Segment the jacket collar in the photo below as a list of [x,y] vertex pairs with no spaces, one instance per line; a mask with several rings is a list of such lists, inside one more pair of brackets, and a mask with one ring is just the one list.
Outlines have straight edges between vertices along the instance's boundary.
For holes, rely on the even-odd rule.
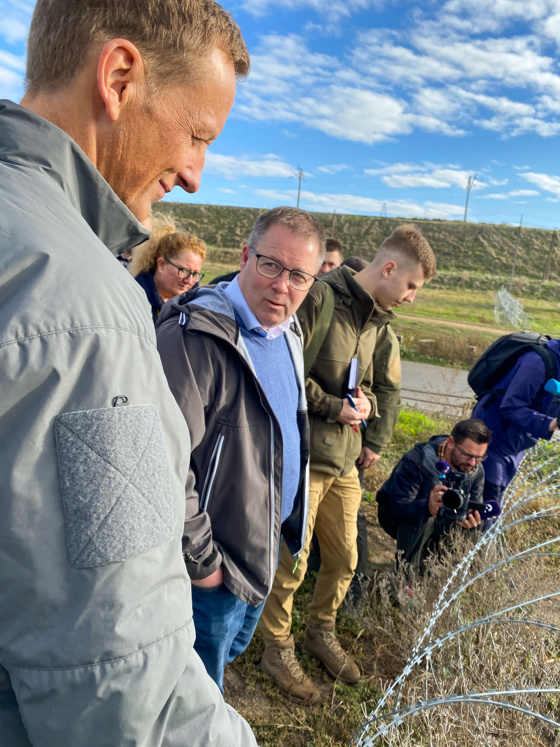
[[156,308],[159,311],[164,303],[157,289],[152,272],[148,270],[148,272],[140,274],[135,278],[139,285],[143,288],[152,307]]
[[145,241],[150,235],[121,201],[74,140],[65,132],[47,120],[8,100],[0,100],[0,161],[35,172],[38,180],[47,179],[63,193],[72,206],[79,212],[95,234],[115,256]]
[[358,303],[358,308],[366,312],[370,318],[374,320],[375,325],[379,327],[383,326],[396,318],[395,314],[392,310],[386,311],[376,304],[374,300],[366,290],[358,283],[354,280],[355,271],[345,266],[341,266],[331,271],[320,279],[321,281],[331,285],[338,294],[341,301],[350,307]]
[[[165,304],[158,321],[158,326],[176,317],[178,323],[183,325],[186,321],[185,314],[188,314],[188,325],[189,331],[200,334],[209,334],[234,346],[247,363],[256,377],[256,373],[243,338],[239,333],[239,327],[235,317],[235,310],[225,291],[229,283],[221,282],[211,287],[204,286],[196,290],[187,291]],[[302,340],[301,329],[296,315],[294,320],[286,334],[285,338],[293,363],[299,390],[298,410],[307,410],[303,369]]]

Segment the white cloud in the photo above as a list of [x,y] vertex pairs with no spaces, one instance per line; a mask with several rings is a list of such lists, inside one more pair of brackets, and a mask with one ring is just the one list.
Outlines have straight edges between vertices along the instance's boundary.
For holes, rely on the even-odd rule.
[[237,190],[232,189],[228,188],[218,188],[218,191],[225,194],[231,194],[229,195],[237,194]]
[[[467,126],[472,124],[511,136],[533,132],[544,138],[557,133],[558,129],[550,117],[559,113],[560,79],[555,55],[543,53],[543,39],[529,31],[525,36],[476,38],[472,25],[472,17],[463,25],[464,17],[456,28],[448,23],[437,24],[419,22],[412,31],[396,32],[381,28],[368,30],[359,35],[357,44],[350,57],[361,84],[393,91],[398,87],[400,100],[409,107],[410,114],[425,118],[412,124],[428,131],[431,124],[435,131],[454,136],[463,134]],[[449,18],[452,12],[468,14],[468,4],[447,3],[445,7]],[[526,2],[515,1],[525,14]],[[538,20],[540,11],[534,8],[533,17]],[[502,18],[509,23],[510,17],[503,11]]]
[[308,124],[334,137],[369,144],[386,140],[397,134],[409,133],[412,128],[404,112],[403,105],[393,97],[364,90],[334,86],[319,97],[310,97],[302,99],[298,108]]
[[317,171],[323,173],[327,174],[332,175],[348,170],[352,170],[353,167],[345,164],[334,164],[330,165],[321,166],[317,167]]
[[15,18],[5,18],[0,21],[0,36],[9,44],[16,44],[25,41],[28,33],[28,24],[25,23]]
[[311,52],[302,37],[292,34],[284,37],[277,35],[265,36],[252,56],[252,72],[247,82],[241,87],[234,111],[236,115],[254,121],[291,123],[318,130],[338,139],[369,144],[390,140],[418,129],[453,136],[465,135],[465,129],[417,106],[396,94],[381,90],[374,84],[369,70],[355,69],[345,61],[329,55]]
[[538,191],[529,189],[520,189],[502,193],[496,193],[481,195],[477,196],[486,199],[501,200],[505,200],[516,197],[539,196],[540,194]]
[[522,175],[526,180],[536,185],[545,191],[550,192],[557,197],[560,197],[560,176],[555,176],[541,173],[529,172],[522,173]]
[[35,2],[30,0],[0,0],[0,38],[4,39],[9,45],[13,45],[20,44],[25,41],[27,36],[32,13],[34,8]]
[[0,49],[0,65],[8,67],[18,72],[23,73],[25,70],[25,58]]
[[21,76],[14,72],[14,71],[0,65],[0,85],[2,88],[9,87],[16,87],[21,84]]
[[507,178],[500,180],[489,178],[487,183],[491,186],[502,186],[508,184],[509,180]]
[[502,133],[506,136],[515,136],[525,134],[534,133],[542,137],[548,138],[557,135],[560,131],[560,122],[551,122],[533,117],[521,117],[513,119],[498,116],[487,120],[475,120],[475,123],[485,129]]
[[269,177],[273,178],[286,177],[293,177],[295,173],[294,167],[272,154],[257,157],[245,156],[239,157],[219,154],[208,151],[206,157],[205,172],[216,174],[228,179],[236,179],[240,177]]
[[18,100],[23,93],[23,83],[22,76],[12,70],[0,65],[0,98],[6,98],[12,100]]
[[[450,218],[463,215],[464,206],[432,202],[419,203],[408,201],[388,201],[347,194],[318,194],[307,191],[301,191],[301,206],[325,212],[332,212],[352,214],[378,214],[383,210],[392,215],[405,218]],[[297,190],[255,190],[256,195],[266,200],[270,204],[295,204],[297,194]]]
[[486,32],[496,33],[505,29],[513,23],[520,21],[527,25],[546,17],[550,12],[551,0],[495,0],[491,4],[484,0],[450,0],[439,7],[435,20],[420,25],[419,31],[425,32],[429,29],[444,31],[468,32],[474,34],[480,34]]
[[[415,187],[446,188],[455,186],[466,190],[469,176],[473,176],[472,172],[430,164],[419,165],[401,164],[395,164],[378,169],[366,169],[364,173],[369,176],[380,176],[383,183],[392,188],[411,188]],[[473,188],[482,189],[487,185],[478,179]]]
[[375,0],[332,0],[326,4],[323,0],[243,0],[242,5],[245,10],[257,17],[266,14],[269,10],[274,11],[280,8],[293,11],[304,10],[314,10],[323,18],[325,17],[332,21],[350,16],[357,12],[365,10],[370,7],[381,5]]

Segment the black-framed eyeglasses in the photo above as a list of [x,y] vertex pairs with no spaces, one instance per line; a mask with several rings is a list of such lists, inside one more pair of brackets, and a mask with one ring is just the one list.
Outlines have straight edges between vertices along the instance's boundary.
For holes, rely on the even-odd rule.
[[257,272],[262,276],[269,279],[274,279],[280,277],[285,271],[288,272],[290,286],[297,290],[303,291],[308,290],[316,279],[316,276],[299,270],[291,270],[287,268],[278,261],[265,255],[259,254],[250,246],[250,251],[257,257],[256,268]]
[[189,268],[184,267],[180,267],[175,264],[170,260],[166,258],[164,258],[166,262],[176,268],[181,279],[187,279],[193,277],[195,282],[202,280],[205,274],[199,271],[194,271]]
[[485,454],[481,456],[477,456],[469,453],[463,450],[459,445],[455,443],[455,446],[463,456],[464,457],[468,459],[474,459],[476,463],[486,460],[487,456],[486,452]]

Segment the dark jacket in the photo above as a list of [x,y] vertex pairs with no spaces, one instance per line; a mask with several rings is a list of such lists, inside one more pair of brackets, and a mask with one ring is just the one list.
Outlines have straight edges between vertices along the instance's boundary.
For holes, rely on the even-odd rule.
[[[441,483],[436,465],[438,458],[438,449],[442,441],[449,437],[445,435],[432,436],[428,442],[416,444],[414,448],[406,453],[394,468],[390,476],[377,493],[377,502],[385,508],[385,514],[390,522],[394,524],[395,529],[402,524],[418,526],[430,517],[428,506],[430,493],[434,486]],[[479,463],[471,474],[467,474],[462,486],[466,493],[470,496],[470,500],[481,502],[484,485],[484,467]],[[394,537],[393,532],[385,527]]]
[[[545,365],[538,353],[531,351],[521,356],[509,373],[496,385],[494,392],[482,398],[477,404],[471,417],[482,419],[492,432],[492,439],[485,464],[485,472],[488,481],[500,486],[507,486],[514,476],[526,449],[536,445],[539,439],[549,440],[552,436],[552,432],[548,430],[551,422],[559,413],[558,396],[544,392],[545,376]],[[556,379],[560,378],[560,340],[554,339],[547,343],[547,347],[555,353],[557,361]]]
[[373,356],[379,328],[388,323],[395,315],[376,306],[372,298],[353,278],[354,273],[345,267],[339,267],[326,274],[321,281],[314,284],[298,311],[306,348],[311,339],[325,299],[326,291],[325,284],[329,284],[333,289],[335,297],[333,316],[328,332],[306,380],[306,389],[310,418],[311,440],[311,468],[315,470],[337,476],[345,476],[353,467],[362,449],[362,434],[357,435],[350,426],[336,422],[343,405],[345,394],[348,390],[348,376],[351,358],[357,356],[359,360],[358,383],[372,405],[372,418],[377,414],[376,401],[371,388],[373,379]]
[[144,290],[150,303],[154,325],[157,323],[158,317],[164,302],[158,292],[154,281],[152,271],[147,271],[149,272],[137,275],[135,279]]
[[277,565],[281,534],[294,556],[299,554],[303,547],[307,517],[307,470],[309,451],[308,425],[304,390],[301,334],[297,323],[285,333],[300,388],[298,419],[301,442],[301,461],[300,482],[292,513],[281,526],[282,480],[282,436],[279,424],[256,377],[230,302],[224,291],[226,283],[216,287],[187,292],[164,306],[157,330],[158,346],[170,387],[188,424],[192,442],[191,470],[186,491],[186,514],[183,547],[189,573],[193,579],[206,578],[222,564],[225,586],[243,601],[255,606],[265,599],[270,590]]

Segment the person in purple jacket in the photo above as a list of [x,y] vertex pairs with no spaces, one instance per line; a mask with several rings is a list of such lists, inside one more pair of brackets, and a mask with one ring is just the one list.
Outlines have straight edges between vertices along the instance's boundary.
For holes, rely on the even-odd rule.
[[[482,420],[492,432],[492,441],[489,447],[485,464],[485,474],[484,501],[497,500],[501,503],[504,492],[514,476],[526,450],[537,444],[539,439],[549,440],[558,426],[558,417],[559,402],[558,395],[548,393],[543,389],[546,382],[545,364],[541,356],[532,350],[521,356],[511,370],[500,380],[491,393],[481,398],[471,416]],[[556,379],[560,377],[560,340],[554,339],[545,344],[556,356]]]

